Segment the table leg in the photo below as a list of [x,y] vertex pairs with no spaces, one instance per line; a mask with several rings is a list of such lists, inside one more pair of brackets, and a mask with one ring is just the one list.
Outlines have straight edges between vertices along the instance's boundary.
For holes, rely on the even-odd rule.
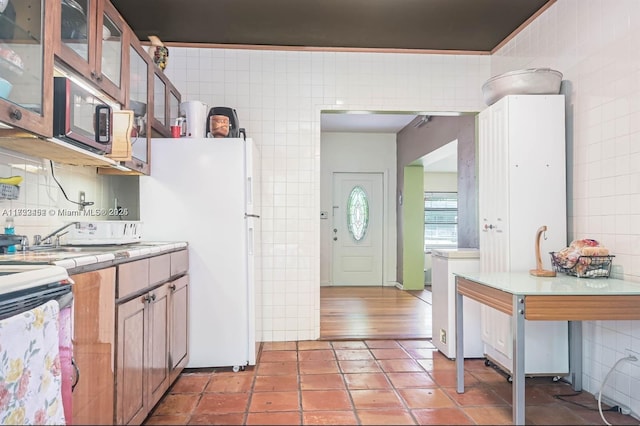
[[569,372],[573,391],[582,391],[582,321],[569,321]]
[[457,292],[457,277],[456,279],[455,307],[456,309],[456,326],[455,324],[456,332],[456,373],[457,393],[464,393],[464,355],[463,320],[463,295]]
[[524,296],[513,295],[513,315],[512,319],[513,351],[512,391],[512,409],[513,421],[515,425],[525,425],[525,355],[524,351],[525,341],[524,328],[525,324],[524,307]]

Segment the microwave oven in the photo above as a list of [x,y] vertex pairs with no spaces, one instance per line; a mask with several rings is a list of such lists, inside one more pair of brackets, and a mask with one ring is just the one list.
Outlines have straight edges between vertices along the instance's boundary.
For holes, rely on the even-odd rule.
[[111,136],[112,108],[98,97],[69,78],[63,77],[54,77],[54,95],[53,136],[59,139],[98,154],[109,154],[111,150]]

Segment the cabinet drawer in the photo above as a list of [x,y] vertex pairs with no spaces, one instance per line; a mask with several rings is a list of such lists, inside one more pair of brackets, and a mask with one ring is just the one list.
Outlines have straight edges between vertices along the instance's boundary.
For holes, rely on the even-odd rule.
[[117,298],[122,298],[134,293],[141,291],[150,285],[149,274],[149,259],[143,259],[141,260],[122,264],[118,266],[118,281]]
[[171,253],[171,261],[170,272],[171,276],[175,276],[183,274],[188,271],[188,250],[183,250]]
[[170,277],[171,255],[169,254],[163,254],[165,255],[156,256],[149,259],[149,277],[150,285],[155,285],[155,284],[168,281]]

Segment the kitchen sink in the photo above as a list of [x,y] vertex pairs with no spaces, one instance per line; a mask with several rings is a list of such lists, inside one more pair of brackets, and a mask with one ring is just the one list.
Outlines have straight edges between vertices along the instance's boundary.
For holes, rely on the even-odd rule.
[[144,248],[151,248],[168,243],[161,242],[153,242],[149,243],[114,244],[92,245],[63,245],[59,246],[49,245],[30,246],[26,251],[19,250],[14,254],[7,256],[0,256],[0,264],[48,263],[53,261],[88,256],[113,255],[115,259],[129,257],[129,251]]
[[121,250],[127,248],[119,245],[91,245],[89,246],[39,246],[31,247],[28,251],[34,252],[53,253],[100,253]]
[[[56,252],[69,252],[74,253],[95,252],[100,252],[105,250],[105,248],[98,246],[85,247],[67,246],[61,246],[53,248],[47,251]],[[113,250],[113,247],[109,247],[108,250]]]

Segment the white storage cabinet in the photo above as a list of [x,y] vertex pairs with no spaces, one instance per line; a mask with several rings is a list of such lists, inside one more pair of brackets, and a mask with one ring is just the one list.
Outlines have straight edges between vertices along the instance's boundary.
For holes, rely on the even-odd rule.
[[[511,95],[503,98],[479,114],[479,180],[480,272],[527,271],[536,268],[535,241],[538,228],[546,224],[547,230],[541,242],[541,252],[557,251],[567,246],[566,213],[565,116],[564,95]],[[568,323],[564,321],[525,321],[525,374],[559,376],[568,374]],[[512,373],[512,356],[511,317],[486,306],[481,307],[482,336],[486,356],[508,372]],[[551,269],[550,257],[543,255],[544,269]]]
[[[447,249],[433,250],[432,263],[432,315],[433,343],[447,358],[456,359],[456,342],[457,338],[455,324],[455,273],[472,272],[479,272],[479,249],[467,248]],[[480,303],[464,297],[463,307],[464,315],[464,358],[482,358],[484,354],[481,327]]]

